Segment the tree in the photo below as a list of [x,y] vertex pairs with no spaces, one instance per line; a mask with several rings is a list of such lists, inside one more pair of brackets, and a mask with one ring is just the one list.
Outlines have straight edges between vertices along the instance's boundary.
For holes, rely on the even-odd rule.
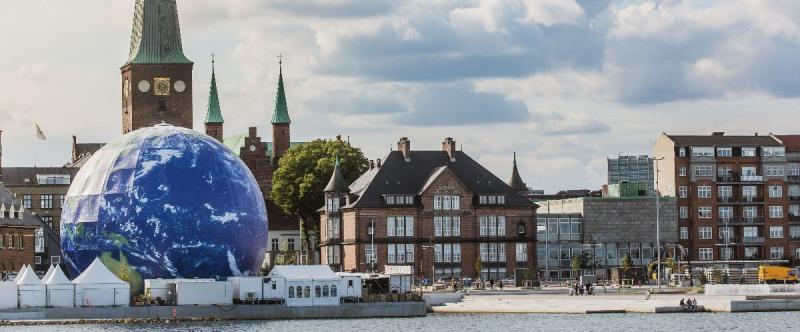
[[340,170],[345,179],[351,183],[368,169],[368,161],[361,150],[350,146],[347,142],[340,140],[326,140],[318,139],[311,142],[290,148],[279,160],[279,165],[273,176],[270,198],[287,214],[299,216],[301,220],[302,246],[308,248],[307,233],[310,229],[319,230],[319,215],[317,211],[324,203],[324,195],[323,191],[332,174],[336,157],[340,157]]
[[666,263],[667,267],[670,269],[671,273],[677,273],[676,269],[677,265],[676,261],[672,258],[668,258],[665,263]]
[[482,268],[483,267],[481,258],[479,257],[478,257],[475,262],[475,266],[477,277],[476,275],[477,280],[481,278]]
[[627,256],[626,254],[621,263],[621,267],[623,274],[627,274],[628,270],[633,266],[633,262],[629,254]]
[[584,252],[580,254],[573,256],[570,264],[571,268],[576,274],[590,267],[589,261],[590,261],[589,257],[587,253]]

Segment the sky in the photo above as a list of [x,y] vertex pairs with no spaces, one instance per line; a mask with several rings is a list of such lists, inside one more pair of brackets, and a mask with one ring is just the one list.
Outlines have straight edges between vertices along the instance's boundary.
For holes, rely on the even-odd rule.
[[[606,182],[606,158],[624,154],[649,154],[660,133],[705,134],[720,130],[732,134],[798,133],[800,101],[800,0],[505,0],[450,1],[446,0],[178,0],[185,54],[194,62],[194,127],[202,131],[211,73],[211,54],[216,53],[216,70],[226,134],[246,133],[249,126],[257,126],[262,137],[269,137],[278,71],[277,55],[284,55],[284,74],[294,141],[346,136],[371,159],[383,158],[401,137],[409,137],[413,149],[438,150],[444,137],[453,137],[464,150],[504,180],[511,174],[512,155],[516,151],[522,178],[531,187],[551,192],[563,189],[597,189]],[[129,50],[134,0],[28,0],[6,3],[0,14],[0,128],[3,132],[3,166],[60,166],[69,160],[72,134],[81,142],[106,142],[121,135],[120,66],[126,61]],[[34,122],[44,130],[47,141],[35,140]]]

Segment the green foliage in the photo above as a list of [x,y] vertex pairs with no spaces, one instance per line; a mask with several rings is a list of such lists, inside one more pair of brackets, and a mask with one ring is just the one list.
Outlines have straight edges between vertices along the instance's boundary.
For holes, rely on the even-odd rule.
[[676,273],[676,269],[677,265],[676,261],[672,258],[668,258],[665,263],[669,267],[672,272],[672,273]]
[[628,270],[632,267],[633,267],[633,262],[630,256],[631,255],[626,255],[623,259],[621,263],[621,268],[623,272],[627,273]]
[[535,272],[534,270],[529,268],[530,269],[526,269],[523,273],[525,280],[532,280],[535,274]]
[[477,276],[476,278],[481,278],[481,273],[483,269],[482,261],[480,257],[479,256],[476,260],[475,265]]
[[701,285],[704,285],[708,283],[708,280],[705,273],[703,273],[705,272],[701,273],[699,277],[699,281]]
[[360,149],[349,146],[347,142],[339,140],[326,140],[318,139],[311,142],[290,148],[280,160],[278,168],[274,173],[270,197],[286,214],[299,216],[303,219],[318,224],[319,216],[317,209],[324,205],[324,196],[323,191],[332,174],[335,163],[336,155],[340,157],[340,169],[346,181],[352,182],[368,169],[368,161]]

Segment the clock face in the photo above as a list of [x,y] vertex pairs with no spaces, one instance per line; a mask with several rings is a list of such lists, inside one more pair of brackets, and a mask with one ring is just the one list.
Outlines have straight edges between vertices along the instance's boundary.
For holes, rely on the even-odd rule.
[[168,78],[155,78],[154,81],[154,94],[160,96],[165,96],[169,95],[171,90],[170,79]]
[[251,152],[254,152],[256,150],[256,146],[255,145],[251,145],[249,148]]
[[138,83],[138,88],[140,92],[145,93],[149,91],[151,86],[150,85],[149,81],[145,80],[143,80]]
[[176,92],[180,93],[185,91],[186,89],[186,85],[183,81],[179,80],[174,83],[174,88]]

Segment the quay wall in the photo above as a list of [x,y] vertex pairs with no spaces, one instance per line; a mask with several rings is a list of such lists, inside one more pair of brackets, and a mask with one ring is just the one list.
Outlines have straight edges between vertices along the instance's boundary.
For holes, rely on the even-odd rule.
[[65,320],[86,319],[90,320],[115,319],[153,319],[157,318],[166,319],[173,318],[173,308],[175,318],[183,319],[196,318],[209,318],[226,320],[269,319],[311,319],[334,318],[384,318],[407,317],[424,317],[426,313],[425,302],[421,301],[413,302],[357,303],[347,303],[336,306],[294,307],[288,307],[284,305],[222,305],[200,306],[154,306],[132,307],[90,307],[68,308],[33,308],[0,310],[0,320]]

